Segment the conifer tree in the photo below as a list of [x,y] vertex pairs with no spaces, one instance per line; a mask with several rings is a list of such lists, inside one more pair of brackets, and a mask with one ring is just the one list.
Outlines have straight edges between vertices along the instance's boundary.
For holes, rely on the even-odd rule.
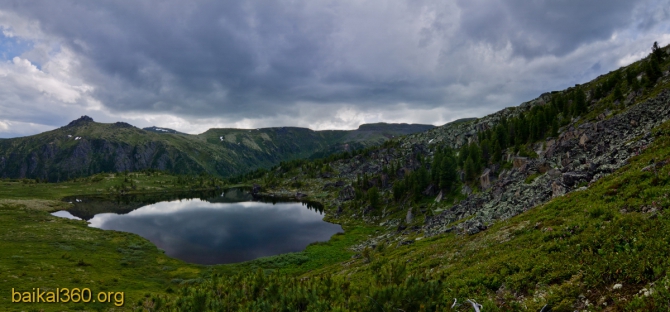
[[633,83],[634,78],[636,81],[637,76],[635,72],[633,70],[629,68],[630,69],[626,70],[625,77],[627,83],[630,87]]
[[499,142],[496,139],[493,144],[493,153],[492,158],[493,156],[493,162],[497,162],[501,161],[502,155],[502,148]]
[[483,139],[480,144],[481,150],[481,162],[483,166],[487,166],[490,160],[491,154],[491,150],[490,143],[488,139]]
[[620,84],[617,84],[614,89],[613,94],[612,96],[614,101],[619,101],[623,99],[623,95],[622,93]]
[[439,180],[439,177],[441,169],[441,163],[443,155],[442,156],[442,151],[438,149],[435,153],[433,158],[433,162],[431,166],[431,181],[435,181]]
[[468,157],[469,149],[467,144],[463,144],[459,150],[458,161],[459,166],[463,167],[466,160]]
[[666,53],[658,44],[658,42],[654,42],[653,46],[652,47],[652,56],[655,60],[656,58],[657,63],[662,63],[663,60],[666,55]]
[[474,142],[469,145],[469,155],[472,159],[475,171],[480,171],[482,166],[481,154],[481,150],[478,145]]
[[586,101],[586,95],[582,89],[583,88],[578,88],[574,96],[575,115],[579,115],[587,111],[588,109]]
[[392,190],[393,193],[393,197],[396,202],[398,202],[403,198],[405,193],[405,189],[402,182],[398,181],[396,181],[393,185]]
[[378,209],[379,205],[380,196],[378,188],[374,186],[368,190],[367,193],[370,204],[373,209]]
[[475,180],[474,179],[477,173],[474,161],[471,157],[468,157],[466,161],[464,166],[465,168],[466,179],[469,181]]
[[505,128],[502,124],[499,124],[496,128],[496,137],[502,148],[506,148],[507,147],[509,142],[506,129]]
[[651,87],[655,84],[658,79],[658,78],[662,76],[662,72],[660,68],[659,62],[655,59],[657,58],[652,57],[651,60],[648,61],[646,66],[645,73],[648,79],[646,88],[647,87]]
[[451,191],[452,187],[457,183],[457,179],[456,162],[452,152],[448,149],[441,161],[441,167],[439,183],[440,188]]

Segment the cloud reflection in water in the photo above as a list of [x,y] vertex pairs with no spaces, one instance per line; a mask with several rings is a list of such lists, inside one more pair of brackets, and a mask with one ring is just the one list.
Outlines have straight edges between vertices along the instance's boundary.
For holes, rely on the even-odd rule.
[[165,251],[167,255],[193,263],[208,264],[232,263],[250,260],[261,257],[302,250],[311,242],[328,240],[333,234],[343,231],[341,226],[322,221],[323,215],[313,210],[308,209],[300,203],[279,203],[275,204],[256,202],[226,203],[213,203],[195,199],[169,202],[162,202],[140,208],[123,215],[108,213],[97,214],[90,221],[90,226],[102,229],[124,231],[137,234],[148,239]]

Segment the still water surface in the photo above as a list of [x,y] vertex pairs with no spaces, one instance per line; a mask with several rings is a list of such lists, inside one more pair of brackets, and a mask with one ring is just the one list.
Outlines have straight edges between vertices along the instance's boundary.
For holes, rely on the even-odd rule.
[[250,260],[261,257],[303,250],[308,244],[318,241],[326,241],[334,234],[342,231],[341,226],[323,221],[323,215],[319,209],[307,204],[298,202],[286,202],[272,203],[256,201],[235,202],[223,193],[219,196],[208,198],[193,198],[164,201],[143,205],[137,208],[128,208],[140,205],[132,202],[119,203],[116,208],[123,213],[103,211],[114,211],[114,206],[107,202],[85,199],[73,203],[76,207],[66,212],[57,212],[53,214],[63,217],[69,216],[88,220],[90,226],[107,230],[116,230],[134,233],[146,238],[165,251],[167,255],[192,263],[207,264],[233,263]]

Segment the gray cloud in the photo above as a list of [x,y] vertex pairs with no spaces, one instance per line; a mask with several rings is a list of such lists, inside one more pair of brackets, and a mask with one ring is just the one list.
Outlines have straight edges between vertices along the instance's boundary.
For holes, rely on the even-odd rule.
[[[441,109],[439,113],[413,120],[398,118],[390,121],[438,123],[469,115],[480,114],[520,103],[543,92],[578,83],[618,67],[622,58],[648,50],[654,36],[668,34],[669,1],[561,1],[479,0],[440,4],[432,1],[378,2],[342,1],[154,1],[150,0],[129,2],[107,1],[86,2],[65,0],[28,2],[15,0],[0,3],[0,10],[37,23],[40,35],[28,39],[48,42],[70,52],[77,62],[68,68],[68,75],[94,88],[83,92],[79,101],[99,103],[105,119],[128,119],[131,114],[177,115],[191,123],[202,123],[203,118],[219,118],[212,125],[238,125],[235,121],[244,120],[251,126],[277,126],[280,121],[299,125],[330,124],[327,118],[350,109],[380,118],[398,115],[387,110],[403,108],[407,111]],[[29,51],[22,56],[35,64],[48,63],[48,54]],[[45,124],[63,124],[71,114],[61,114],[62,118]],[[6,87],[1,93],[14,94],[16,90]],[[336,126],[351,126],[344,121]]]
[[582,44],[587,44],[597,40],[606,40],[616,31],[627,28],[634,22],[632,12],[634,7],[642,2],[623,0],[616,0],[604,2],[595,0],[579,1],[535,1],[509,0],[492,2],[483,0],[467,1],[462,0],[458,3],[463,9],[463,14],[466,18],[462,24],[464,33],[471,39],[485,41],[502,48],[510,42],[515,53],[524,57],[531,58],[549,54],[558,56],[562,56],[573,51]]

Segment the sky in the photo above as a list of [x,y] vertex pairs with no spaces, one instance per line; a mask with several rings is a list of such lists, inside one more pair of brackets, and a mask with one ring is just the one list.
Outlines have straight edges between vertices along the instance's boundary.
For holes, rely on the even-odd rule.
[[0,1],[0,138],[26,136],[58,128],[85,114],[100,122],[124,121],[138,127],[159,126],[195,134],[211,128],[251,128],[293,126],[315,129],[356,129],[360,124],[376,122],[442,124],[464,117],[480,117],[532,99],[543,93],[583,83],[648,55],[655,40],[664,46],[670,43],[670,0],[546,0],[503,0],[407,1],[329,0],[181,1],[173,0],[98,1],[54,0],[37,1],[9,0]]

